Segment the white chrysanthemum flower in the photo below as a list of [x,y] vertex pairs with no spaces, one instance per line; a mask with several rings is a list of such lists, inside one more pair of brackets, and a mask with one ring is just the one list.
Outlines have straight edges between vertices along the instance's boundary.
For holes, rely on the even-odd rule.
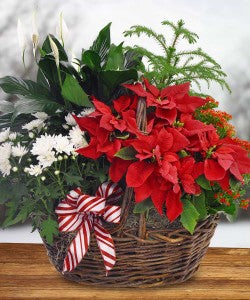
[[67,136],[62,136],[62,134],[55,136],[54,141],[55,142],[54,146],[55,150],[59,153],[63,153],[63,152],[69,155],[73,150],[73,146],[70,142],[70,141]]
[[39,131],[45,126],[44,121],[40,119],[35,119],[37,120],[34,120],[22,126],[22,129],[27,129],[25,130],[31,131],[35,129],[37,129]]
[[44,121],[48,119],[49,117],[49,115],[44,112],[37,112],[31,115],[33,115],[33,116],[40,120]]
[[30,167],[28,168],[26,168],[26,172],[28,173],[32,176],[37,176],[41,174],[42,174],[43,169],[41,165],[30,165]]
[[20,144],[19,142],[17,145],[12,147],[12,156],[17,157],[22,157],[26,154],[28,153],[28,149]]
[[74,146],[75,150],[76,149],[83,147],[86,147],[88,144],[85,138],[84,133],[79,127],[80,126],[74,126],[69,132],[69,137],[71,141],[71,142]]
[[0,172],[2,173],[3,177],[5,177],[9,175],[10,175],[11,168],[11,164],[10,164],[9,160],[3,162],[1,163],[0,161]]
[[4,142],[9,138],[10,132],[10,128],[5,129],[4,131],[0,132],[0,143]]
[[81,114],[78,114],[78,117],[85,117],[94,112],[96,110],[93,108],[88,108],[84,109],[84,110],[79,113]]
[[39,162],[40,165],[44,168],[49,167],[56,161],[55,152],[56,151],[50,151],[46,153],[47,154],[37,156],[37,158]]
[[34,141],[33,146],[31,150],[31,153],[36,156],[42,155],[46,155],[49,152],[51,152],[54,146],[55,142],[54,140],[55,136],[53,136],[45,134],[46,135],[41,135],[40,137],[36,138],[35,143]]
[[15,141],[17,137],[17,133],[15,132],[13,132],[9,134],[9,140],[14,141]]
[[1,152],[0,159],[0,170],[4,177],[9,175],[11,170],[11,165],[9,160],[11,153],[11,144],[9,143],[5,143],[0,146],[0,154]]
[[77,124],[74,118],[70,112],[67,116],[65,116],[66,123],[71,126],[73,126],[77,125]]

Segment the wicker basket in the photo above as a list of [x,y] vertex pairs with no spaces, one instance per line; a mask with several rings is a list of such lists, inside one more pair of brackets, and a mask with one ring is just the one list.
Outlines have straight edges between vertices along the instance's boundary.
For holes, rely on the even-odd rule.
[[[77,282],[103,286],[126,287],[144,287],[164,285],[183,282],[192,276],[194,272],[198,269],[200,261],[206,252],[216,227],[218,219],[218,215],[208,217],[207,219],[197,224],[194,234],[192,235],[183,228],[179,221],[170,224],[166,218],[162,218],[156,211],[151,212],[147,224],[145,215],[136,216],[132,213],[133,205],[133,190],[127,187],[124,194],[121,205],[122,210],[121,215],[121,221],[118,226],[114,227],[109,224],[104,224],[112,235],[115,245],[117,261],[113,268],[106,277],[102,258],[94,236],[91,237],[91,241],[89,249],[82,261],[75,270],[62,274],[67,279],[72,280]],[[62,272],[64,259],[67,253],[67,249],[76,233],[61,233],[54,240],[53,246],[49,245],[44,241],[51,262],[59,272]],[[141,98],[139,101],[137,111],[137,123],[138,127],[142,132],[146,133],[146,108],[145,99]]]
[[[130,233],[128,228],[123,231],[124,237],[113,236],[115,244],[117,260],[116,264],[107,277],[105,271],[102,258],[94,236],[91,237],[91,242],[89,250],[80,264],[74,271],[62,274],[67,279],[82,283],[102,286],[125,287],[145,287],[165,285],[180,283],[190,278],[199,267],[200,261],[206,252],[216,227],[218,218],[217,216],[213,216],[198,224],[196,230],[192,236],[183,228],[155,230],[147,230],[148,239],[142,240]],[[51,262],[59,272],[62,272],[64,256],[66,256],[67,248],[74,235],[70,234],[61,234],[55,239],[53,247],[45,243],[45,245]]]

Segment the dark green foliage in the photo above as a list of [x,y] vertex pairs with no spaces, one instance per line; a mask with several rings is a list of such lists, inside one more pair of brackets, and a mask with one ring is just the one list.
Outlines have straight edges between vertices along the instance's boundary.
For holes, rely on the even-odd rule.
[[183,199],[183,212],[182,212],[180,220],[183,226],[192,234],[193,234],[195,228],[200,216],[199,212],[197,210],[192,202],[188,199]]
[[50,217],[43,221],[42,221],[41,225],[40,234],[41,234],[43,238],[45,238],[48,243],[51,244],[52,244],[54,235],[57,235],[58,233],[58,225],[57,221],[54,220]]
[[182,39],[186,40],[189,44],[195,44],[199,36],[195,33],[190,31],[184,27],[184,21],[180,19],[177,24],[167,21],[163,21],[162,24],[173,31],[173,38],[171,42],[166,39],[163,34],[158,34],[149,27],[137,25],[133,26],[128,30],[124,32],[124,36],[131,36],[136,35],[139,37],[144,34],[157,43],[162,50],[163,55],[158,55],[142,47],[135,45],[132,49],[136,51],[140,55],[146,57],[148,61],[148,67],[141,66],[141,70],[144,74],[144,76],[148,78],[160,88],[173,84],[180,84],[189,81],[200,89],[201,87],[200,82],[205,81],[209,87],[212,82],[216,82],[223,88],[230,90],[228,85],[225,80],[226,74],[221,69],[220,65],[206,53],[199,48],[193,50],[181,51],[177,51],[177,44]]
[[[0,101],[0,111],[2,114],[0,117],[0,128],[9,127],[16,127],[17,117],[24,114],[28,115],[38,111],[43,111],[53,116],[57,110],[79,112],[82,108],[91,106],[89,96],[93,95],[101,101],[109,103],[112,99],[125,93],[127,91],[119,85],[126,82],[132,82],[138,79],[136,68],[141,64],[141,56],[137,54],[133,50],[126,51],[121,42],[118,46],[111,44],[110,37],[110,23],[99,32],[99,33],[89,50],[83,50],[81,59],[77,60],[79,67],[77,71],[69,61],[66,51],[59,41],[52,35],[47,36],[41,48],[39,48],[40,54],[40,58],[38,61],[37,82],[19,79],[12,77],[5,77],[0,79],[0,86],[6,93],[18,96],[18,101],[14,104],[4,101]],[[59,52],[59,69],[57,67],[50,43],[49,36],[53,40],[57,47]],[[18,123],[19,127],[23,124]]]

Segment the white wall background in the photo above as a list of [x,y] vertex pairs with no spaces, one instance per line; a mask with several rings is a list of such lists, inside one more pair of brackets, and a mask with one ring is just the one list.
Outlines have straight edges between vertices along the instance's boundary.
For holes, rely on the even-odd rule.
[[[79,55],[81,48],[87,48],[91,43],[99,30],[112,20],[112,41],[117,44],[123,40],[122,32],[134,24],[143,24],[151,27],[155,30],[164,32],[164,28],[159,24],[162,20],[167,19],[175,22],[180,19],[184,19],[187,27],[200,35],[199,46],[217,60],[228,74],[229,81],[234,89],[231,97],[226,91],[222,91],[215,86],[211,87],[210,94],[218,100],[222,101],[222,107],[227,109],[234,114],[242,137],[248,138],[250,112],[249,108],[250,64],[249,48],[250,44],[250,0],[119,0],[42,0],[38,1],[24,0],[0,0],[0,76],[11,75],[27,76],[23,70],[16,33],[16,25],[18,17],[23,21],[29,40],[32,32],[31,17],[34,6],[38,7],[37,21],[40,34],[51,33],[55,34],[55,28],[59,13],[63,11],[64,17],[70,30],[69,37],[65,45]],[[245,213],[238,223],[231,224],[223,221],[217,230],[211,246],[240,247],[250,247],[250,225],[249,214]],[[0,231],[0,242],[41,242],[37,233],[30,234],[30,225],[23,225]],[[135,38],[131,39],[125,38],[125,44],[130,45],[137,43],[148,47],[152,50],[159,51],[147,38],[139,40]],[[242,90],[237,89],[240,85]],[[0,97],[5,97],[1,93]]]

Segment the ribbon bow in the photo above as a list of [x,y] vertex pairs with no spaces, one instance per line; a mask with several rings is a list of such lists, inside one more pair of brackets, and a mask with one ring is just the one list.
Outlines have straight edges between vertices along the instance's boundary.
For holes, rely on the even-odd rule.
[[116,201],[122,195],[122,190],[116,183],[106,182],[101,185],[98,189],[95,196],[86,195],[82,193],[80,188],[73,190],[67,195],[65,199],[61,201],[55,211],[58,216],[59,231],[63,232],[78,231],[75,238],[71,243],[68,249],[67,255],[64,260],[63,272],[67,271],[71,271],[75,269],[85,255],[88,249],[90,241],[90,234],[93,229],[104,263],[106,274],[112,269],[116,261],[116,257],[113,239],[107,230],[102,225],[100,217],[107,222],[119,223],[120,219],[121,210],[119,206],[110,205],[106,205],[106,202],[110,204]]

